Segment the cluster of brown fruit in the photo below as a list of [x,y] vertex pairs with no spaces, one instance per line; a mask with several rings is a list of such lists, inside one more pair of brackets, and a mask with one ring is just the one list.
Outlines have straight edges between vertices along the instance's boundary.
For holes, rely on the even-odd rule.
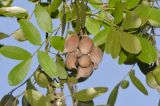
[[78,79],[83,78],[87,78],[92,74],[93,70],[97,68],[99,63],[100,63],[102,59],[103,53],[99,47],[94,47],[94,44],[92,40],[86,35],[79,36],[76,34],[70,34],[66,39],[64,47],[64,51],[66,54],[66,56],[65,65],[68,70],[77,70],[77,74],[76,78]]

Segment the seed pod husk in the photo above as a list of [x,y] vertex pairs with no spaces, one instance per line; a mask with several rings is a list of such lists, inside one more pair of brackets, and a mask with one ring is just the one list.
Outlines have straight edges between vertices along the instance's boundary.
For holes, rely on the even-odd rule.
[[18,102],[17,98],[11,95],[5,95],[1,100],[0,102],[0,106],[15,106],[19,103]]
[[66,39],[64,46],[64,51],[65,53],[69,52],[73,52],[73,51],[77,50],[79,43],[79,38],[76,34],[72,34],[74,35],[71,35],[67,38]]
[[90,53],[94,46],[94,44],[92,40],[87,36],[83,36],[80,41],[79,45],[79,49],[82,54],[86,54]]
[[157,83],[155,78],[152,72],[149,72],[146,76],[146,81],[148,86],[155,89],[155,88],[159,86],[158,83]]
[[65,64],[66,68],[70,70],[75,69],[77,69],[76,64],[77,60],[77,56],[74,52],[72,53],[68,53],[66,57]]
[[85,68],[79,66],[78,69],[77,79],[82,78],[87,78],[92,74],[93,70],[93,65],[92,63],[89,67]]
[[82,67],[86,68],[90,66],[91,64],[91,60],[89,56],[87,55],[82,55],[78,60],[78,64]]
[[94,64],[94,68],[97,68],[98,64],[101,62],[103,55],[103,53],[100,48],[96,47],[94,47],[91,52],[90,55],[91,60]]
[[40,87],[45,88],[47,87],[49,83],[48,80],[47,76],[42,72],[41,73],[38,69],[34,74],[34,77],[36,82]]

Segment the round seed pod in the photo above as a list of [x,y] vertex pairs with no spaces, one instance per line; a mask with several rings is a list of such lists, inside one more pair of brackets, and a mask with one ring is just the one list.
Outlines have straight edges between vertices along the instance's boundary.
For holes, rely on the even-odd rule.
[[48,80],[47,76],[42,72],[41,72],[37,70],[34,74],[34,77],[36,82],[40,87],[45,88],[47,87],[49,83]]
[[82,54],[89,54],[93,48],[94,46],[94,44],[92,40],[87,36],[83,36],[80,41],[79,45],[79,49]]
[[149,87],[154,88],[154,89],[159,86],[158,83],[157,83],[155,78],[152,72],[149,72],[146,76],[146,81]]
[[87,78],[92,74],[93,70],[93,65],[92,63],[89,67],[85,68],[79,66],[78,69],[78,73],[76,78],[78,79],[81,78]]
[[89,56],[87,55],[83,55],[78,59],[78,63],[80,66],[85,68],[90,66],[91,64],[91,60]]
[[73,69],[77,69],[76,64],[77,61],[77,57],[76,53],[72,52],[74,53],[68,53],[66,57],[65,64],[66,68],[70,70]]
[[72,34],[74,35],[71,35],[67,38],[66,38],[64,46],[64,51],[65,53],[69,52],[73,52],[73,51],[77,50],[79,43],[79,38],[76,34]]
[[129,81],[127,80],[123,80],[121,83],[121,88],[124,89],[128,88],[129,84]]
[[91,52],[90,55],[91,60],[94,64],[94,68],[97,68],[98,64],[101,62],[103,55],[103,53],[100,48],[96,47],[94,47]]

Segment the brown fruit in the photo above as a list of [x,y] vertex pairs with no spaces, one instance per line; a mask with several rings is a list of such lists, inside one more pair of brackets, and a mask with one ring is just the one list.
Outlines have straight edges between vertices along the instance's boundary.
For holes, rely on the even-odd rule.
[[76,64],[77,60],[77,56],[74,52],[72,53],[68,53],[66,57],[65,64],[66,68],[70,70],[73,69],[77,69]]
[[79,43],[79,37],[75,34],[71,35],[66,39],[64,46],[64,50],[65,54],[67,52],[72,52],[76,50],[77,50]]
[[92,40],[87,36],[83,36],[81,40],[80,41],[79,45],[79,49],[82,54],[86,54],[90,53],[92,49],[94,46],[94,44]]
[[79,66],[78,69],[78,73],[76,78],[78,79],[81,78],[86,78],[90,76],[92,74],[93,70],[93,64],[91,64],[88,68],[84,68]]
[[94,68],[97,68],[98,64],[101,62],[103,55],[103,53],[100,48],[96,47],[94,47],[90,54],[91,61],[94,63]]
[[82,55],[78,60],[78,62],[80,66],[85,68],[90,66],[91,64],[91,60],[89,56],[87,55]]

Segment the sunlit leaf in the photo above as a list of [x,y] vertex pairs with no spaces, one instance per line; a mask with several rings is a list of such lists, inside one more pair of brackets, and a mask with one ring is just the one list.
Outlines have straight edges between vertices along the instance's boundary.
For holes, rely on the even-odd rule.
[[26,90],[24,94],[27,100],[31,105],[32,106],[37,106],[37,105],[39,101],[43,96],[40,92],[30,89]]
[[65,66],[61,65],[60,63],[56,62],[56,68],[58,75],[60,79],[66,79],[68,76],[68,74],[66,70],[65,71]]
[[120,37],[120,43],[123,49],[130,53],[137,54],[142,50],[141,44],[138,38],[134,35],[130,34],[126,32],[121,32]]
[[103,6],[98,4],[98,3],[102,3],[102,0],[85,0],[88,1],[91,5],[91,6],[95,8],[96,9],[102,9]]
[[141,26],[142,26],[147,23],[148,20],[150,16],[151,12],[150,9],[151,11],[150,6],[150,4],[149,3],[144,1],[145,2],[143,2],[139,5],[138,6],[135,10],[132,11],[135,12],[136,15],[141,18]]
[[115,9],[113,13],[114,19],[115,24],[118,24],[122,21],[123,17],[123,8],[121,3],[119,2],[117,2],[115,6]]
[[136,17],[136,14],[133,14],[129,12],[127,12],[126,17],[123,22],[122,25],[122,27],[126,30],[134,28],[139,28],[141,25],[141,17],[140,19],[137,15]]
[[138,5],[138,3],[142,0],[127,0],[126,5],[127,9],[132,9]]
[[2,5],[5,6],[10,6],[13,1],[14,0],[1,0]]
[[158,66],[152,71],[157,83],[160,84],[160,66]]
[[2,15],[10,17],[15,17],[20,18],[28,16],[27,10],[23,8],[19,7],[3,7],[1,8],[0,9],[0,15]]
[[20,19],[19,22],[21,28],[24,33],[26,39],[27,38],[32,44],[39,45],[42,43],[41,38],[41,37],[40,33],[37,29],[32,23],[27,20],[23,19]]
[[118,95],[118,92],[120,84],[116,85],[110,94],[107,102],[107,106],[114,106],[115,103]]
[[121,50],[119,57],[119,59],[118,64],[122,64],[126,61],[127,57],[127,53],[126,55],[125,51]]
[[87,18],[86,21],[86,27],[89,32],[94,35],[96,35],[100,30],[100,25],[99,21],[95,19],[90,17],[91,18]]
[[4,56],[12,59],[21,60],[25,60],[31,57],[31,54],[29,52],[22,48],[15,46],[5,46],[1,48],[0,49],[0,53]]
[[20,29],[19,29],[17,30],[14,32],[13,31],[12,37],[17,40],[21,42],[28,40],[26,39],[24,34],[22,30]]
[[132,82],[138,90],[142,92],[143,94],[148,95],[148,91],[147,90],[140,80],[131,72],[130,71],[129,76]]
[[40,51],[38,53],[38,59],[39,63],[44,70],[49,76],[53,78],[53,77],[57,77],[57,75],[56,64],[53,60],[47,53]]
[[0,32],[0,40],[5,38],[9,37],[7,34]]
[[9,72],[8,77],[8,81],[9,85],[13,86],[17,85],[23,81],[27,75],[30,69],[31,64],[32,60],[30,57],[28,60],[25,60],[20,63],[17,65]]
[[111,28],[109,27],[107,28],[106,28],[97,33],[95,37],[93,39],[94,43],[98,46],[99,46],[105,43],[108,35],[110,31]]
[[94,88],[90,88],[82,90],[73,94],[76,98],[77,99],[80,101],[84,101],[83,102],[92,100],[93,99],[98,96],[99,96],[104,93],[108,90],[106,87],[98,87]]
[[50,16],[48,12],[45,7],[42,6],[38,4],[37,6],[36,4],[35,11],[35,16],[38,24],[40,28],[44,31],[50,33],[48,32],[52,32],[53,26],[52,25],[52,21]]
[[50,38],[50,42],[52,47],[61,52],[63,52],[64,48],[64,39],[60,36],[53,36],[51,37]]
[[151,8],[150,12],[151,10],[151,14],[149,18],[149,21],[152,26],[159,27],[160,25],[160,18],[159,20],[160,13],[160,9],[155,8]]
[[106,51],[109,53],[111,53],[112,58],[116,58],[119,54],[121,49],[120,42],[120,35],[119,31],[117,31],[114,29],[112,29],[109,33],[108,37],[107,38],[106,45],[105,43],[106,49]]
[[142,47],[142,51],[141,52],[137,57],[139,60],[145,63],[149,63],[147,64],[155,62],[157,58],[157,51],[155,47],[146,39],[141,37],[139,37],[139,39],[141,43]]
[[51,11],[54,12],[56,11],[62,2],[62,0],[53,0],[53,1],[50,8]]

